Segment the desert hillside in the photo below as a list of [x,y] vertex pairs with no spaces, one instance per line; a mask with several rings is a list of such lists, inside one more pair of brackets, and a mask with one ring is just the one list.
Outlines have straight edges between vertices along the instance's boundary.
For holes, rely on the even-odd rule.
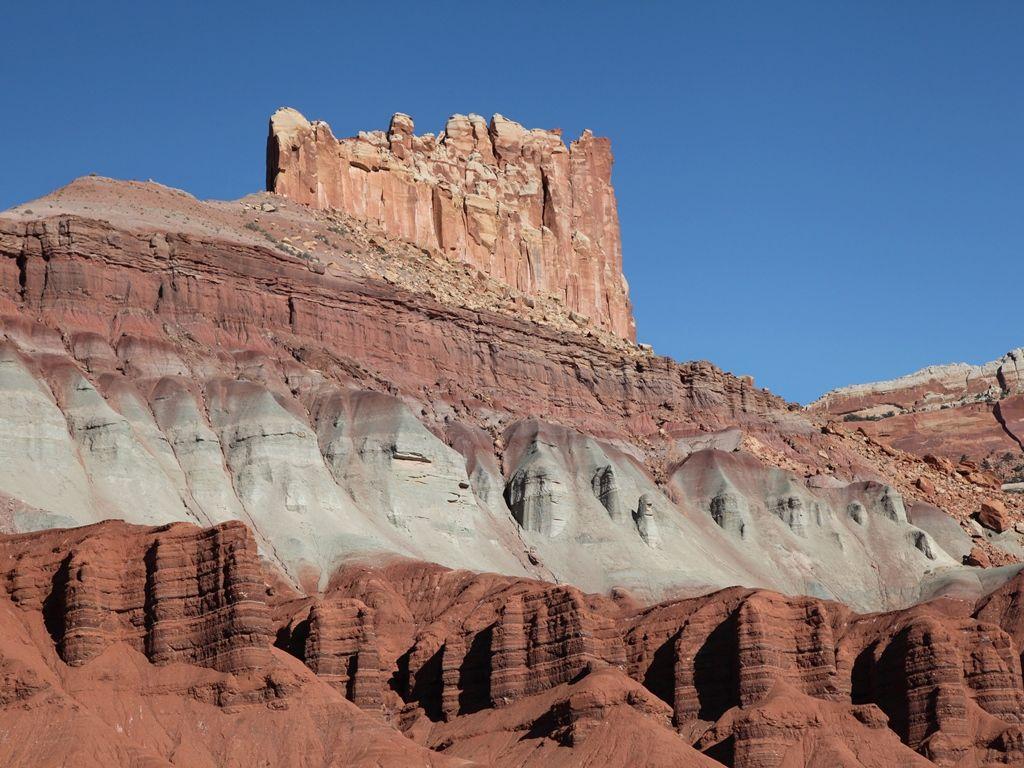
[[[703,361],[678,362],[638,343],[622,262],[610,143],[587,132],[574,141],[503,118],[453,115],[439,133],[416,135],[411,117],[397,113],[386,129],[337,140],[326,124],[282,108],[269,120],[267,190],[233,201],[205,201],[155,183],[87,177],[0,214],[0,664],[4,766],[191,766],[608,765],[776,767],[1017,765],[1024,763],[1021,598],[1024,504],[1012,474],[1024,464],[1019,350],[988,366],[929,369],[904,379],[837,390],[805,409]],[[29,736],[43,718],[62,727],[49,741]]]

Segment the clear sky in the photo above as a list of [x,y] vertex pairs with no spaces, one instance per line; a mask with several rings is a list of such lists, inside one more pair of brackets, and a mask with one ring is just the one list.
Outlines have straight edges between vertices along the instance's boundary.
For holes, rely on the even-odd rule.
[[330,123],[338,136],[385,126],[395,110],[412,114],[419,132],[439,131],[450,112],[502,113],[532,127],[562,127],[572,139],[585,127],[612,138],[625,258],[641,339],[676,360],[705,358],[802,403],[835,386],[898,375],[930,363],[991,360],[1024,342],[1024,14],[1021,2],[506,2],[55,2],[9,3],[3,13],[0,209],[43,194],[86,173],[161,181],[201,197],[234,198],[263,187],[266,119],[281,104]]

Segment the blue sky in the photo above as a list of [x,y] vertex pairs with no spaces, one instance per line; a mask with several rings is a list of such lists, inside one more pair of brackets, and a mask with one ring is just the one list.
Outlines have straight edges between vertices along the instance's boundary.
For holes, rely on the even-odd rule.
[[269,3],[251,1],[197,3],[17,3],[5,9],[0,64],[2,82],[0,208],[35,197],[86,173],[156,180],[202,197],[233,198],[262,187],[266,120],[275,107],[286,104],[330,123],[338,136],[385,126],[392,111],[410,112],[420,131],[437,131],[451,112],[502,113],[532,127],[561,127],[573,138],[585,127],[612,138],[626,263],[641,339],[676,360],[705,358],[802,403],[833,386],[899,375],[932,362],[989,360],[1024,342],[1021,303],[1024,263],[1024,4],[1013,2],[765,2]]

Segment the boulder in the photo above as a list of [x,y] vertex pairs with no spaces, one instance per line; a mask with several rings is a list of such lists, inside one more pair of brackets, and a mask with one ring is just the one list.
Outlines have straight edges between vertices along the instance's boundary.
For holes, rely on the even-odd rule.
[[974,546],[968,554],[964,556],[963,561],[965,565],[976,567],[985,568],[991,567],[991,561],[985,550],[978,546]]
[[990,499],[982,502],[980,510],[975,515],[976,519],[982,526],[998,533],[1004,532],[1013,528],[1013,521],[1004,503],[995,499]]

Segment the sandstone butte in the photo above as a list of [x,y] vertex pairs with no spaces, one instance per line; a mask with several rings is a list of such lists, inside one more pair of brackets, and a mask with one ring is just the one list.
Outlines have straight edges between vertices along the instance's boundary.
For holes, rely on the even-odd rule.
[[396,114],[388,130],[337,141],[327,125],[281,109],[270,120],[267,191],[232,202],[203,202],[157,184],[86,177],[0,217],[0,766],[163,766],[726,766],[753,768],[1024,765],[1022,505],[1012,477],[1021,456],[1019,351],[977,370],[932,369],[900,380],[839,390],[803,409],[705,362],[676,363],[637,343],[624,279],[608,142],[587,133],[567,147],[557,132],[528,130],[503,117],[452,116],[441,134],[415,136],[410,117]]
[[268,149],[267,189],[313,207],[346,211],[386,233],[476,266],[484,273],[528,294],[543,293],[560,296],[569,308],[622,336],[635,340],[635,327],[624,277],[616,201],[611,183],[612,157],[609,141],[587,131],[567,148],[559,131],[528,130],[496,113],[488,123],[478,115],[452,115],[440,135],[415,135],[413,120],[405,114],[393,115],[388,131],[363,132],[351,139],[336,140],[326,122],[310,122],[294,109],[279,109],[272,117]]

